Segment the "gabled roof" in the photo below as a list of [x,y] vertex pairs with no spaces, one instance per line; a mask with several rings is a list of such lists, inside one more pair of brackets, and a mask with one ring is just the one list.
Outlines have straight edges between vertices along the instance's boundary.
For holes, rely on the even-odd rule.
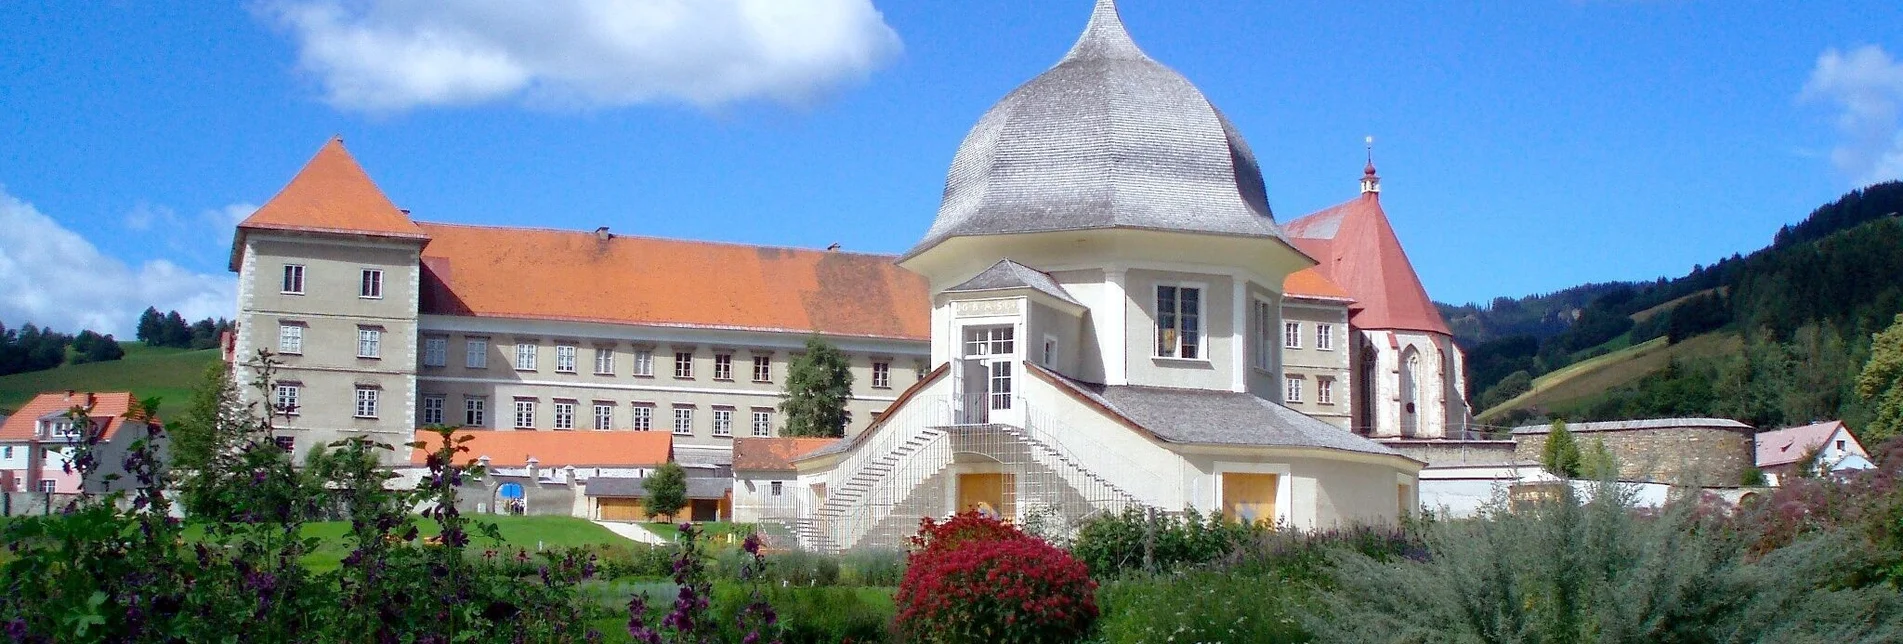
[[925,279],[894,264],[892,256],[664,239],[575,231],[422,223],[430,239],[424,249],[420,312],[426,314],[788,332],[921,341],[929,340],[930,295]]
[[[459,464],[476,461],[486,456],[490,467],[525,467],[530,458],[535,458],[539,469],[558,469],[566,466],[585,467],[653,467],[669,462],[672,451],[672,435],[666,432],[616,431],[533,431],[480,430],[456,433],[456,437],[469,436],[472,440],[461,444],[469,450],[457,455],[455,462]],[[428,455],[441,445],[441,435],[432,431],[418,430],[414,438],[424,446],[411,449],[410,461],[412,465],[426,465]]]
[[1048,274],[1007,259],[1003,259],[967,281],[945,290],[949,292],[977,292],[1027,288],[1043,293],[1060,301],[1081,307],[1085,306],[1079,302]]
[[1284,296],[1314,299],[1337,300],[1345,302],[1353,302],[1353,297],[1347,291],[1324,276],[1316,268],[1312,267],[1291,274],[1285,279],[1283,290]]
[[1072,393],[1169,443],[1314,448],[1406,457],[1393,449],[1265,399],[1243,392],[1139,386],[1111,386],[1073,379],[1030,362],[1024,362],[1027,371]]
[[126,392],[91,393],[87,392],[51,392],[39,394],[0,423],[0,440],[9,441],[35,440],[34,429],[39,420],[46,417],[62,415],[74,407],[85,407],[90,403],[89,417],[95,421],[104,423],[102,439],[111,439],[125,423],[124,415],[136,404],[132,393]]
[[732,465],[733,471],[795,472],[792,461],[800,456],[829,446],[842,439],[828,438],[759,438],[743,437],[733,439]]
[[1758,433],[1756,437],[1756,465],[1761,468],[1795,463],[1801,460],[1810,452],[1824,445],[1837,432],[1847,428],[1840,420]]
[[1351,307],[1351,321],[1357,328],[1373,330],[1389,329],[1429,332],[1451,335],[1451,331],[1423,287],[1380,204],[1377,192],[1367,192],[1352,200],[1290,222],[1283,227],[1292,244],[1320,262],[1317,268],[1323,276],[1344,288],[1357,301]]
[[424,233],[404,212],[391,202],[344,146],[341,138],[331,138],[306,164],[281,191],[239,224],[240,228],[342,233],[411,238],[422,238]]

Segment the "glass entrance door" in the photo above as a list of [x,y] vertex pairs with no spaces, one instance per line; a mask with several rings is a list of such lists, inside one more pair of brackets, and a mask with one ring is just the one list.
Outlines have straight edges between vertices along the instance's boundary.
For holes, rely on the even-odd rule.
[[994,412],[1013,409],[1014,375],[1014,363],[1017,358],[1013,326],[1008,325],[967,327],[965,331],[965,340],[957,375],[955,408],[959,424],[983,424],[997,421]]

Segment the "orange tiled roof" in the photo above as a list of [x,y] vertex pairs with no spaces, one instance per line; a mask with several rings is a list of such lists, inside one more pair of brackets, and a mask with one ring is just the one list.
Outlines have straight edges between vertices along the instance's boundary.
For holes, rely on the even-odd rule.
[[248,230],[278,230],[366,235],[415,239],[424,239],[424,232],[401,210],[394,205],[343,146],[341,138],[333,138],[323,146],[280,192],[239,224],[238,239],[234,240],[232,270],[237,270],[243,234]]
[[[519,431],[485,430],[458,432],[457,437],[470,436],[474,439],[462,444],[470,449],[456,457],[456,463],[473,462],[487,455],[491,467],[525,467],[530,457],[537,459],[537,467],[551,469],[567,466],[588,467],[653,467],[671,460],[672,436],[666,432],[616,431]],[[435,432],[418,430],[416,440],[424,444],[423,448],[412,448],[410,463],[424,466],[429,453],[441,444],[441,436]]]
[[733,440],[732,466],[735,471],[795,471],[791,461],[801,456],[832,444],[841,439],[829,438],[737,438]]
[[134,403],[133,395],[128,392],[91,393],[85,392],[50,392],[39,394],[7,418],[6,422],[0,426],[0,440],[19,441],[35,439],[34,428],[39,418],[52,414],[65,412],[76,406],[86,406],[90,396],[92,406],[89,414],[92,419],[106,421],[102,439],[110,439],[124,424],[124,416]]
[[1449,328],[1423,287],[1380,204],[1377,193],[1365,193],[1354,199],[1292,221],[1284,226],[1284,231],[1296,247],[1320,262],[1317,268],[1321,274],[1345,289],[1356,301],[1350,308],[1351,324],[1362,329],[1410,330],[1451,335]]
[[421,223],[429,241],[423,252],[422,314],[783,331],[924,341],[929,338],[930,297],[925,279],[896,265],[893,256],[756,246],[539,229]]
[[1312,267],[1290,274],[1285,280],[1283,287],[1285,295],[1289,296],[1352,301],[1352,297],[1347,291],[1324,276],[1316,268]]

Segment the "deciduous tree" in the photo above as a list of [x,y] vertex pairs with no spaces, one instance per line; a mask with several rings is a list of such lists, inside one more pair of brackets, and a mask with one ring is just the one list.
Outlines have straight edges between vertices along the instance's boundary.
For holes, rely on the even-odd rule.
[[782,436],[812,437],[842,437],[846,421],[846,403],[850,397],[853,380],[846,357],[830,344],[818,338],[811,338],[806,342],[806,353],[794,360],[789,368],[784,398],[779,408],[786,420]]
[[685,472],[677,463],[669,462],[656,469],[644,482],[646,494],[643,505],[648,517],[665,516],[671,519],[688,505]]
[[1871,354],[1857,381],[1857,393],[1875,407],[1875,417],[1866,425],[1861,437],[1865,444],[1875,445],[1903,434],[1903,315],[1898,315],[1890,327],[1874,337]]

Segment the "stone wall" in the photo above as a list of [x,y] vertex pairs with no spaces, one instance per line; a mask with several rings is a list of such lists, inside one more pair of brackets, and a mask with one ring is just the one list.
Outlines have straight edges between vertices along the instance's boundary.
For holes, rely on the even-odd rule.
[[1504,466],[1522,462],[1517,454],[1516,442],[1508,440],[1469,440],[1377,439],[1378,442],[1411,458],[1427,462],[1429,467],[1482,466]]
[[[1648,426],[1594,427],[1597,423],[1569,426],[1582,451],[1592,450],[1596,440],[1603,442],[1618,463],[1620,480],[1658,482],[1679,485],[1734,486],[1741,483],[1745,472],[1755,464],[1751,428],[1742,424],[1691,422],[1675,425],[1647,420]],[[1514,431],[1515,457],[1526,462],[1538,463],[1547,441],[1547,433],[1524,428]]]

